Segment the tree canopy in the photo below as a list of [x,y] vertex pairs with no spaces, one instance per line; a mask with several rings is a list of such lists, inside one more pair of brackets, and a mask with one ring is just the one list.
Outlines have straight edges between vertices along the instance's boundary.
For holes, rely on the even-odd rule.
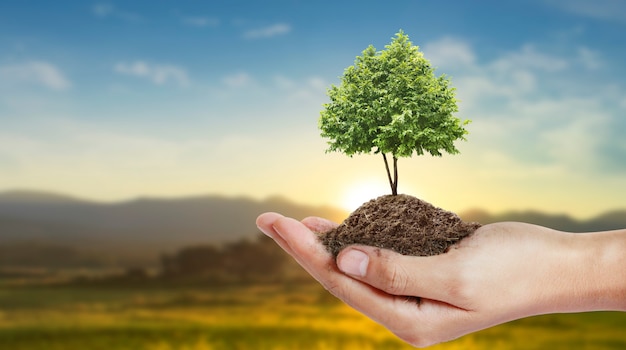
[[[327,152],[340,151],[349,156],[362,153],[382,153],[393,194],[397,194],[397,158],[428,153],[434,156],[441,156],[443,151],[450,154],[460,153],[453,143],[459,139],[465,140],[467,132],[464,127],[469,121],[462,121],[453,114],[458,111],[455,89],[451,87],[449,78],[445,75],[435,76],[435,70],[415,45],[410,42],[409,37],[400,30],[382,52],[377,50],[371,45],[363,51],[361,56],[357,56],[354,64],[345,70],[339,86],[332,85],[328,91],[330,102],[324,105],[319,121],[322,136],[329,139]],[[391,153],[394,163],[394,178],[392,179],[386,155]]]

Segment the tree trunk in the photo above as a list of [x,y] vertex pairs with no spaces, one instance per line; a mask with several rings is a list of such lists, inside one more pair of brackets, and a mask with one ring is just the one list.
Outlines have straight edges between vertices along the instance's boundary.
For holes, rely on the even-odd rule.
[[398,186],[398,178],[397,157],[394,156],[393,158],[394,174],[394,180],[393,184],[392,193],[393,195],[397,195],[399,193],[397,192]]
[[394,174],[392,179],[392,177],[391,172],[387,158],[385,154],[381,152],[382,155],[384,160],[388,178],[389,183],[392,191],[392,195],[397,195],[397,184],[398,180],[397,163],[397,157],[393,156],[393,160]]
[[385,154],[381,152],[382,155],[384,160],[385,165],[389,183],[393,195],[393,181],[390,170],[387,158]]

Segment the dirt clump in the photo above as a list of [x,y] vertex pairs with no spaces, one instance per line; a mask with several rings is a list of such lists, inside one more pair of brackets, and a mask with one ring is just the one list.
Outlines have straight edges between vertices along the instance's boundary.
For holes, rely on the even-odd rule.
[[456,214],[436,207],[429,203],[409,195],[400,194],[382,196],[365,203],[351,214],[336,228],[324,233],[318,233],[319,238],[335,258],[344,247],[357,244],[389,249],[404,255],[423,256],[430,256],[444,253],[452,246],[472,233],[482,225],[475,222],[465,222]]

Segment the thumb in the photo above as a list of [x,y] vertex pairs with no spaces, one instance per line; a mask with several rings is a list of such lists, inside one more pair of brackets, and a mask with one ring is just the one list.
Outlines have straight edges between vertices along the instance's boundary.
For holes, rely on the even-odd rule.
[[344,273],[389,294],[403,296],[415,296],[435,300],[453,303],[454,294],[453,277],[451,266],[451,259],[444,254],[428,257],[405,256],[389,250],[366,246],[352,246],[341,251],[337,258],[337,266]]

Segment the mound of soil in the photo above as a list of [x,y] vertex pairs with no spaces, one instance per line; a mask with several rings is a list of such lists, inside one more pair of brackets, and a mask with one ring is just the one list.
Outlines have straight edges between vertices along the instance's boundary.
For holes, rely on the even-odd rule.
[[318,234],[321,241],[335,257],[345,247],[356,244],[372,246],[392,250],[404,255],[423,256],[430,256],[444,253],[453,245],[465,237],[470,235],[482,225],[475,222],[466,223],[455,214],[436,207],[429,203],[412,196],[400,194],[395,196],[389,195],[379,197],[364,204],[356,210],[341,224],[333,230]]

